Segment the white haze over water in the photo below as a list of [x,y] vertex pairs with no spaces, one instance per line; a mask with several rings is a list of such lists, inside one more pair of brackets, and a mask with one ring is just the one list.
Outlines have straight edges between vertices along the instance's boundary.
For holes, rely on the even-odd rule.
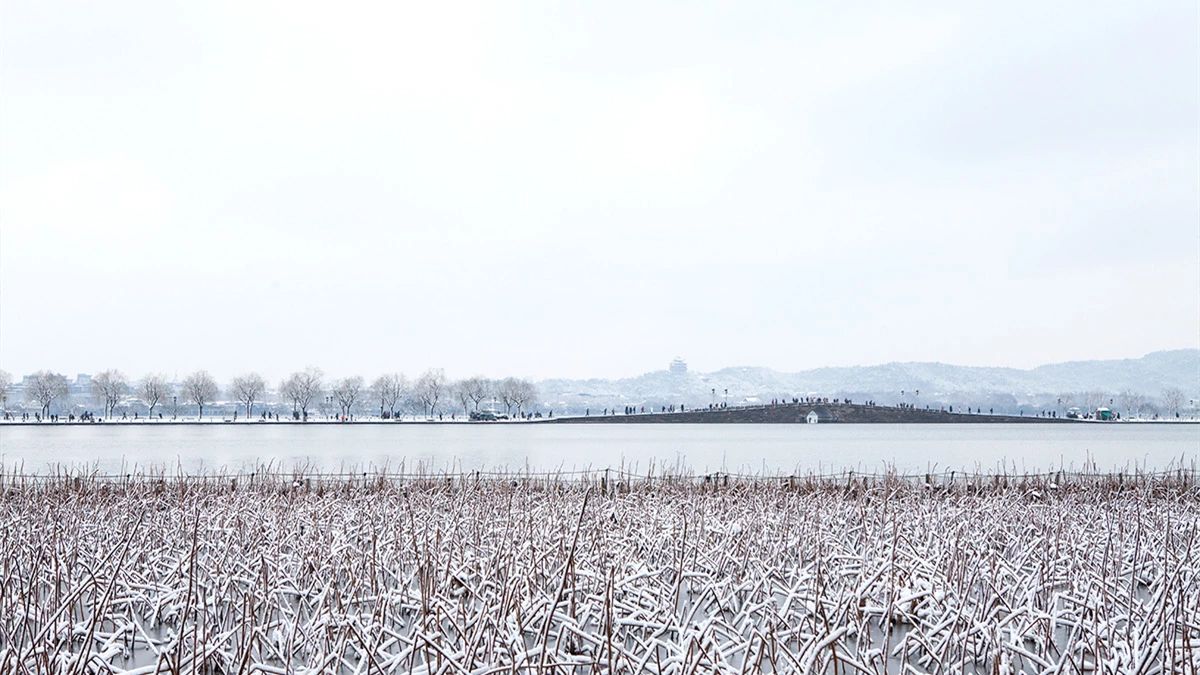
[[1026,473],[1058,470],[1159,471],[1175,468],[1195,469],[1200,427],[1188,424],[1067,425],[1015,424],[724,425],[700,424],[569,425],[536,423],[507,425],[434,424],[382,425],[214,425],[124,427],[104,425],[62,426],[37,428],[0,426],[0,466],[10,472],[45,473],[60,469],[122,474],[150,467],[171,472],[237,472],[270,463],[279,471],[307,467],[313,471],[364,470],[411,471],[419,467],[436,471],[506,470],[567,471],[624,467],[637,472],[672,470],[705,473],[718,470],[765,475],[854,471],[915,473],[947,471]]
[[1200,53],[1196,2],[932,3],[825,5],[809,3],[598,3],[588,7],[525,3],[7,2],[0,11],[0,366],[18,375],[37,369],[180,373],[204,366],[222,379],[255,368],[273,379],[311,363],[336,376],[441,366],[455,375],[616,376],[656,369],[679,353],[698,371],[749,363],[789,371],[825,365],[924,360],[1021,367],[1076,358],[1113,358],[1200,344]]

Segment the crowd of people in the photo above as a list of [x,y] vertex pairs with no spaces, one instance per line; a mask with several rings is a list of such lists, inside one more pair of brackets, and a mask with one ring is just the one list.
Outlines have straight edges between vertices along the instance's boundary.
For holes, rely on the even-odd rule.
[[[743,408],[764,407],[774,407],[790,405],[856,405],[876,408],[879,404],[873,399],[867,399],[856,403],[849,397],[804,396],[800,397],[782,398],[776,397],[764,404],[754,404],[739,406]],[[905,402],[898,402],[890,406],[898,409],[909,410],[921,409],[932,412],[954,413],[954,405],[942,405],[935,409],[927,405],[920,409],[915,403]],[[621,414],[634,415],[647,413],[647,406],[626,405],[619,412],[617,408],[603,408],[601,414],[605,416]],[[657,412],[664,413],[687,412],[686,405],[662,405]],[[729,409],[729,402],[714,402],[701,409],[711,411]],[[1055,410],[1043,410],[1038,414],[1043,417],[1056,418],[1060,415]],[[982,407],[967,406],[966,414],[985,414]],[[988,408],[986,414],[995,415],[994,408]],[[591,412],[589,408],[584,411],[585,416],[590,416]],[[654,414],[653,406],[648,411]],[[1020,414],[1024,414],[1023,409]]]

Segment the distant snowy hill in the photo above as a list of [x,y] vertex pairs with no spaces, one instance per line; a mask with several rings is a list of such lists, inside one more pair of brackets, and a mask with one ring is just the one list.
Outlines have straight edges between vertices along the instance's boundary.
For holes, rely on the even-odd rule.
[[1136,392],[1152,400],[1171,387],[1183,390],[1189,398],[1200,398],[1200,349],[1155,352],[1136,359],[1079,361],[1045,365],[1030,369],[959,366],[939,363],[890,363],[871,366],[822,368],[794,373],[784,373],[761,367],[731,367],[708,373],[656,371],[635,377],[614,380],[596,379],[584,380],[550,379],[537,384],[545,405],[566,410],[621,408],[627,405],[654,407],[681,403],[692,407],[727,401],[732,404],[809,395],[873,399],[885,404],[903,401],[925,405],[980,405],[1009,411],[1054,401],[1066,394],[1079,399],[1088,391],[1115,396],[1125,392]]

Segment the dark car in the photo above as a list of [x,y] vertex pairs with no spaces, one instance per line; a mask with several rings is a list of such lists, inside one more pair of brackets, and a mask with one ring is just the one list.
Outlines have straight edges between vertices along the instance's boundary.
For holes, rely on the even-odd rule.
[[493,421],[506,420],[508,419],[508,415],[491,411],[474,411],[469,414],[470,421]]

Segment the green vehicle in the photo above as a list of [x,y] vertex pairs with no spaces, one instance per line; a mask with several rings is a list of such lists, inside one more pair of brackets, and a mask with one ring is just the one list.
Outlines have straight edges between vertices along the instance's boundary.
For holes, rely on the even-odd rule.
[[1099,407],[1095,413],[1095,419],[1103,421],[1110,421],[1115,419],[1114,413],[1108,407]]

